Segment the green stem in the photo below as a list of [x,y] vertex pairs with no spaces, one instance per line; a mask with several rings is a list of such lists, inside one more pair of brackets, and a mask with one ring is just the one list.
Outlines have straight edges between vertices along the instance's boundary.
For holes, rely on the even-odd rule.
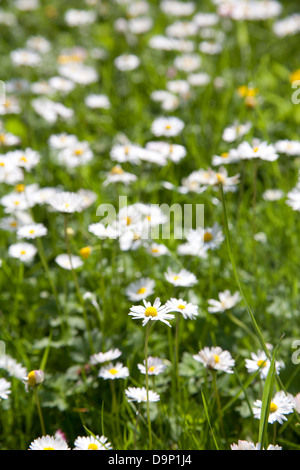
[[150,417],[149,396],[149,386],[148,381],[149,383],[148,370],[148,345],[150,330],[151,324],[149,321],[146,328],[145,345],[145,357],[146,377],[146,383],[147,403],[147,416],[148,424],[149,444],[149,450],[152,450],[152,438],[151,423]]
[[64,226],[65,242],[67,251],[69,258],[71,269],[72,274],[77,294],[79,302],[80,302],[83,312],[84,318],[86,325],[90,346],[92,353],[95,353],[94,348],[88,320],[87,314],[84,301],[82,296],[80,290],[79,284],[75,269],[73,268],[72,261],[72,256],[70,246],[70,242],[69,240],[67,228],[68,224],[68,219],[67,215],[65,215],[64,222]]
[[38,395],[37,387],[34,387],[33,390],[36,404],[38,412],[40,422],[42,431],[42,435],[44,436],[46,435],[44,422],[42,412]]

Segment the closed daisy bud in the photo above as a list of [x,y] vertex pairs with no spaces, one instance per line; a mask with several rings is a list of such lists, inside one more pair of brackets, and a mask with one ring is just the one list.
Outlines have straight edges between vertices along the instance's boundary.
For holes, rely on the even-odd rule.
[[25,382],[25,386],[27,392],[29,388],[32,388],[44,382],[44,374],[42,370],[33,370],[29,372],[27,376],[24,380]]

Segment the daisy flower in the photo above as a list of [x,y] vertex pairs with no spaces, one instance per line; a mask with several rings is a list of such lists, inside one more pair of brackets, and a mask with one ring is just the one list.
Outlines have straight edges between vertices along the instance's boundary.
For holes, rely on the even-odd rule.
[[[252,373],[258,371],[256,370],[260,370],[260,378],[265,379],[268,373],[270,365],[270,361],[266,355],[265,351],[259,350],[256,354],[252,352],[251,355],[251,359],[246,359],[245,361],[245,365],[249,373]],[[279,361],[275,361],[275,365],[276,373],[279,373],[280,369],[284,366],[283,362]]]
[[244,142],[239,145],[237,150],[239,155],[241,159],[254,159],[258,158],[267,161],[272,162],[277,160],[279,156],[276,149],[273,145],[269,144],[266,142],[262,142],[258,139],[254,139],[251,145],[249,142]]
[[158,137],[162,136],[169,137],[173,137],[179,135],[182,130],[183,130],[184,126],[184,122],[180,119],[176,117],[172,116],[172,117],[165,118],[167,117],[159,117],[153,121],[151,128],[151,132],[156,136]]
[[130,308],[129,314],[135,319],[143,319],[142,326],[144,326],[150,321],[161,321],[167,325],[171,327],[168,321],[174,318],[174,315],[169,315],[166,306],[162,305],[159,298],[156,298],[153,305],[149,302],[143,300],[144,306],[134,306]]
[[[231,446],[231,450],[251,450],[260,451],[261,449],[261,444],[259,443],[255,444],[252,442],[244,440],[239,440],[237,444],[235,443],[234,442]],[[275,446],[270,444],[267,448],[266,450],[282,450],[282,447],[275,445]]]
[[120,357],[122,353],[118,348],[114,348],[116,349],[111,349],[106,352],[102,352],[96,353],[91,356],[90,357],[90,363],[93,365],[104,363],[110,361],[112,361]]
[[139,280],[132,283],[127,287],[126,292],[127,297],[132,301],[139,301],[144,299],[148,297],[154,293],[155,281],[149,278],[144,278],[144,277]]
[[219,347],[205,347],[201,350],[195,355],[192,357],[198,362],[202,363],[206,368],[224,372],[227,373],[233,373],[232,366],[234,368],[235,362],[230,353],[227,351]]
[[44,372],[41,370],[33,370],[29,372],[27,376],[23,378],[23,382],[25,383],[25,389],[28,393],[29,389],[29,388],[33,388],[44,382]]
[[196,276],[192,273],[185,269],[182,269],[178,272],[173,271],[171,268],[168,268],[166,274],[165,272],[165,277],[167,281],[176,286],[190,287],[193,286],[198,283]]
[[241,137],[245,135],[251,130],[252,124],[251,122],[247,122],[243,124],[237,123],[239,122],[234,122],[233,124],[225,128],[222,135],[222,139],[226,142],[230,143],[235,141]]
[[72,450],[112,450],[112,446],[111,444],[106,437],[102,435],[103,436],[96,435],[95,437],[93,436],[79,436],[75,439],[74,444],[74,449]]
[[154,257],[158,257],[163,255],[167,255],[169,252],[168,248],[163,244],[161,243],[151,243],[147,248],[148,253]]
[[[129,387],[129,388],[125,390],[125,393],[129,402],[136,401],[134,402],[142,403],[146,403],[147,401],[147,391],[145,387]],[[156,402],[160,400],[160,395],[155,392],[148,390],[148,398],[149,402]]]
[[[294,408],[294,404],[290,397],[291,396],[286,395],[284,391],[278,391],[272,399],[270,405],[268,421],[271,424],[277,421],[282,425],[284,420],[285,422],[287,419],[285,415],[293,412]],[[260,419],[261,415],[262,401],[260,400],[256,400],[253,405],[254,418]]]
[[47,229],[44,225],[39,223],[40,224],[32,224],[21,227],[17,230],[17,234],[18,238],[35,239],[35,238],[45,236],[47,233]]
[[122,363],[119,362],[115,364],[111,363],[108,364],[108,365],[101,368],[98,374],[98,378],[99,376],[105,380],[110,379],[114,380],[115,379],[124,379],[128,377],[129,377],[129,371],[127,367],[122,365]]
[[[158,375],[163,372],[166,368],[167,367],[161,359],[157,357],[153,357],[149,356],[147,359],[148,375]],[[143,364],[138,364],[137,366],[140,371],[142,374],[146,374],[146,370],[145,361],[144,359]]]
[[235,306],[241,299],[239,292],[235,292],[234,294],[231,294],[229,290],[224,290],[226,291],[218,293],[219,300],[211,299],[208,300],[209,305],[208,310],[211,313],[221,313]]
[[300,154],[300,141],[291,140],[283,139],[284,140],[280,140],[275,143],[275,147],[278,152],[282,154],[285,154],[291,156],[299,156]]
[[83,265],[83,261],[80,257],[75,255],[71,255],[71,257],[67,254],[60,254],[62,255],[58,255],[55,259],[55,262],[62,268],[68,270],[76,269],[82,266]]
[[136,55],[130,54],[124,54],[122,55],[117,57],[114,61],[115,66],[121,71],[130,71],[136,69],[140,64],[140,59]]
[[28,450],[35,450],[39,451],[44,450],[70,450],[70,449],[64,439],[54,437],[54,436],[47,435],[36,439],[33,441],[31,443]]
[[65,191],[55,193],[49,201],[49,203],[56,211],[64,213],[68,213],[81,212],[83,204],[83,197],[77,193]]
[[11,392],[10,388],[11,386],[10,382],[9,382],[4,378],[0,378],[0,402],[2,398],[3,400],[8,399]]
[[198,315],[198,306],[195,305],[191,303],[188,303],[182,299],[171,298],[171,299],[166,302],[166,306],[170,312],[177,312],[181,313],[184,319],[195,319]]
[[17,243],[10,246],[8,250],[8,255],[11,257],[18,259],[23,262],[27,263],[32,261],[37,252],[37,251],[36,247],[30,244],[23,242],[21,243]]

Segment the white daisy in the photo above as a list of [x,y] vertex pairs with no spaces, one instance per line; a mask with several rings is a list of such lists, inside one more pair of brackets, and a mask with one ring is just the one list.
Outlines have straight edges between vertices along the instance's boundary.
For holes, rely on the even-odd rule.
[[176,312],[181,313],[184,319],[195,319],[198,315],[198,306],[195,305],[187,302],[182,299],[171,298],[171,299],[166,302],[166,306],[170,312]]
[[9,382],[4,378],[0,378],[0,402],[2,398],[4,400],[8,399],[11,392],[10,387],[11,387],[11,383]]
[[37,252],[37,251],[36,247],[30,244],[24,242],[20,242],[9,246],[8,253],[9,256],[18,259],[22,262],[28,263],[32,261]]
[[267,161],[272,162],[277,160],[279,156],[276,149],[274,145],[261,141],[258,139],[254,139],[251,144],[248,142],[243,142],[238,146],[237,150],[238,154],[241,159],[254,159],[258,158]]
[[[156,357],[149,356],[147,359],[148,375],[158,375],[163,372],[166,368],[167,367],[165,363],[160,358]],[[143,364],[137,364],[138,369],[139,369],[142,374],[146,374],[146,366],[145,361],[144,359]]]
[[65,191],[61,191],[63,192],[58,192],[49,200],[49,204],[53,207],[54,210],[64,213],[68,213],[81,212],[83,205],[83,197],[77,193]]
[[247,122],[243,124],[237,123],[239,122],[234,122],[233,124],[225,128],[222,135],[222,139],[226,142],[230,143],[233,142],[247,134],[251,130],[252,126],[252,122]]
[[151,131],[154,135],[158,137],[162,136],[169,137],[173,137],[179,135],[182,130],[183,130],[184,126],[184,122],[180,119],[176,117],[172,116],[170,117],[159,117],[154,120],[151,127]]
[[118,379],[124,379],[128,377],[129,377],[129,371],[127,367],[122,365],[122,363],[119,362],[115,364],[111,363],[107,365],[102,367],[98,373],[98,377],[100,377],[104,379],[105,380],[109,379],[113,380]]
[[[287,419],[285,415],[294,412],[294,404],[290,397],[291,396],[286,395],[284,391],[278,391],[272,399],[270,405],[269,415],[268,420],[269,423],[273,423],[277,421],[282,425],[284,420],[285,422]],[[253,405],[254,418],[260,419],[261,415],[262,400],[256,400]]]
[[149,278],[144,277],[132,283],[127,287],[126,292],[127,297],[132,301],[139,301],[145,299],[154,293],[155,281]]
[[38,224],[32,224],[21,227],[17,230],[17,234],[18,238],[34,239],[40,237],[44,236],[46,235],[48,231],[46,227],[42,224],[40,223]]
[[209,369],[213,369],[218,371],[222,371],[226,373],[233,373],[232,367],[235,367],[235,362],[230,353],[227,351],[219,347],[205,347],[195,355],[192,357],[198,362],[202,363],[205,367]]
[[60,438],[56,438],[53,436],[47,435],[36,439],[33,441],[31,443],[28,450],[35,450],[39,451],[44,450],[70,450],[65,440]]
[[160,299],[156,298],[152,306],[150,302],[143,300],[144,306],[134,306],[130,308],[129,314],[135,319],[143,319],[142,326],[144,326],[150,321],[161,321],[170,327],[172,326],[167,322],[175,317],[169,314],[167,308],[163,305],[161,305]]
[[[238,442],[236,445],[235,443],[231,444],[231,450],[238,450],[245,451],[249,450],[260,451],[261,449],[261,445],[260,443],[254,444],[253,442],[242,440],[238,440]],[[275,445],[275,446],[270,444],[267,448],[266,450],[282,450],[282,447]]]
[[180,286],[189,287],[194,286],[198,281],[195,275],[187,270],[186,269],[182,269],[178,272],[173,271],[171,268],[168,268],[166,273],[165,271],[165,277],[167,281],[176,286]]
[[135,69],[140,65],[140,61],[139,57],[133,54],[124,54],[119,56],[114,60],[114,61],[115,66],[121,71],[131,71]]
[[208,311],[211,313],[221,313],[225,311],[226,310],[233,308],[241,299],[239,292],[235,292],[233,295],[229,290],[224,290],[226,291],[218,293],[219,300],[211,299],[208,300],[209,308],[208,306]]
[[[265,351],[260,350],[256,353],[251,352],[251,359],[246,359],[245,361],[245,365],[249,373],[253,373],[259,370],[260,370],[260,378],[265,379],[268,373],[270,366],[271,362],[266,355]],[[279,373],[280,369],[284,367],[284,365],[282,361],[275,361],[275,369],[277,374]]]
[[75,255],[71,255],[71,257],[67,254],[60,254],[62,255],[58,255],[55,259],[55,262],[62,268],[68,270],[76,269],[80,267],[84,264],[81,258]]
[[112,446],[111,444],[106,437],[102,435],[103,436],[96,435],[95,437],[93,436],[79,436],[75,439],[74,444],[74,449],[72,450],[112,450]]
[[151,243],[147,248],[148,253],[152,256],[155,257],[157,257],[169,254],[169,250],[168,249],[164,244],[160,243]]
[[[125,393],[129,402],[136,401],[134,402],[141,403],[146,403],[147,401],[147,391],[145,387],[129,387],[129,388],[125,390]],[[148,390],[148,398],[149,402],[156,402],[160,400],[160,395],[155,392]]]
[[90,358],[90,363],[93,365],[101,364],[107,362],[112,361],[120,357],[122,353],[118,348],[114,348],[116,349],[111,349],[105,352],[101,352],[93,354]]

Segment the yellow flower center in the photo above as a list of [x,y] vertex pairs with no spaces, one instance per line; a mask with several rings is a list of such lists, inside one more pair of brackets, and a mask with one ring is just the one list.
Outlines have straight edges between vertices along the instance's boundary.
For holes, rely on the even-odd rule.
[[150,307],[146,308],[145,312],[145,316],[148,317],[156,317],[158,313],[157,314],[157,309],[154,307]]
[[0,143],[4,143],[5,141],[5,134],[0,134]]
[[150,372],[154,372],[155,368],[155,366],[150,366],[152,367],[149,367],[148,371]]
[[228,152],[223,152],[222,154],[221,152],[221,157],[224,158],[228,158],[229,154]]
[[[29,372],[27,377],[28,383],[32,388],[35,384],[36,385],[35,371],[30,371],[32,372]],[[25,254],[25,252],[21,253],[24,254]]]
[[146,292],[146,288],[145,287],[141,287],[137,292],[137,294],[144,294]]
[[17,186],[16,184],[15,190],[20,193],[23,192],[24,192],[25,188],[25,185],[23,184],[18,184]]
[[224,183],[225,179],[225,178],[221,173],[217,173],[216,176],[217,179],[219,183]]
[[23,255],[27,254],[26,253],[26,251],[25,250],[21,250],[20,254]]
[[0,162],[0,166],[3,167],[5,166],[4,162]]
[[27,162],[27,158],[25,156],[21,156],[23,157],[20,157],[19,161],[21,161],[25,163]]
[[90,443],[88,446],[88,450],[98,450],[98,448],[97,444],[93,443]]
[[34,234],[35,233],[35,229],[34,231],[33,229],[29,231],[30,234]]
[[218,355],[214,355],[214,357],[215,363],[219,363],[220,361],[220,359]]
[[171,125],[169,124],[168,123],[165,127],[166,130],[170,130],[171,129]]
[[271,402],[270,407],[270,412],[272,413],[276,412],[278,408],[276,404],[273,402]]
[[177,306],[179,307],[178,308],[182,310],[186,309],[185,308],[185,305],[181,304]]
[[181,278],[177,275],[175,276],[173,276],[173,280],[175,281],[180,279]]
[[52,450],[56,450],[52,447],[44,447],[43,450],[49,451]]
[[130,147],[129,146],[125,146],[124,151],[125,155],[128,155],[130,151]]
[[126,217],[126,222],[127,226],[131,224],[132,223],[132,219],[130,217]]
[[115,375],[118,373],[118,370],[114,368],[111,368],[109,371],[110,374]]
[[266,360],[261,360],[263,359],[257,361],[257,365],[260,367],[265,367],[266,365]]
[[111,174],[116,175],[120,175],[124,173],[123,169],[117,166],[113,167],[111,170]]
[[74,156],[81,156],[83,154],[83,150],[81,149],[76,149],[74,152]]
[[257,148],[256,146],[253,150],[253,152],[257,153],[259,150],[258,146]]
[[152,253],[157,253],[160,251],[156,248],[153,248],[151,249]]
[[206,243],[210,242],[213,238],[212,234],[210,232],[206,232],[205,234],[204,232],[204,242]]

